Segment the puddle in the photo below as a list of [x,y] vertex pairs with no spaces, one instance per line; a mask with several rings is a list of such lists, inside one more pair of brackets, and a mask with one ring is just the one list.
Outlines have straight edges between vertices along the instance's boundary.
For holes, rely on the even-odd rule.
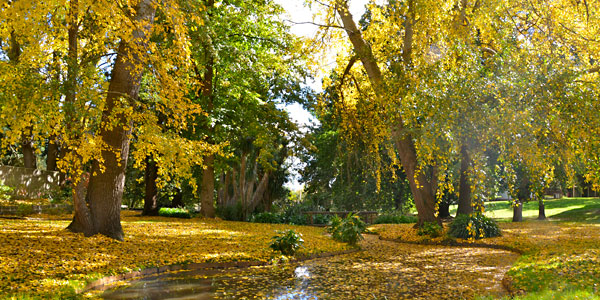
[[468,299],[476,295],[501,295],[505,292],[501,285],[502,277],[519,255],[507,251],[492,249],[411,245],[382,241],[368,235],[362,245],[364,251],[331,257],[323,258],[282,266],[267,266],[236,269],[207,269],[163,274],[139,279],[104,291],[101,297],[105,299],[285,299],[303,300],[337,299]]

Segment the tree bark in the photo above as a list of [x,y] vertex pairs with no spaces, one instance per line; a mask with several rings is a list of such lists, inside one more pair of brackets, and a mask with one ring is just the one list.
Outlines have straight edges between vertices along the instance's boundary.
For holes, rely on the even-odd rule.
[[523,204],[522,200],[517,200],[513,207],[513,215],[512,222],[521,222],[522,220],[522,214]]
[[47,147],[47,154],[46,161],[47,171],[57,171],[57,162],[59,151],[56,139],[56,136],[52,135],[49,139]]
[[204,161],[205,169],[203,170],[201,190],[200,197],[201,208],[200,213],[201,211],[202,216],[209,218],[215,218],[214,195],[215,184],[214,161],[215,157],[214,154],[205,157]]
[[441,218],[448,218],[450,217],[449,206],[450,208],[450,203],[445,201],[443,201],[439,204],[439,208],[438,217]]
[[459,192],[458,207],[457,212],[457,216],[461,214],[473,214],[473,208],[471,198],[471,189],[468,176],[470,160],[466,145],[461,146],[461,165],[460,169]]
[[179,189],[177,189],[175,194],[173,197],[171,204],[171,206],[175,208],[180,207],[178,208],[183,208],[185,205],[183,201],[183,194],[181,190]]
[[[112,73],[104,109],[102,115],[102,125],[99,135],[107,148],[101,151],[103,171],[99,161],[93,161],[92,172],[86,197],[93,227],[82,230],[88,235],[99,233],[118,240],[123,240],[124,236],[120,220],[120,210],[122,199],[131,132],[133,124],[126,114],[119,112],[120,103],[123,98],[128,105],[133,105],[138,96],[140,87],[144,60],[148,54],[144,51],[155,13],[155,7],[152,0],[142,0],[136,7],[135,23],[144,24],[135,28],[132,32],[132,40],[122,40],[117,51],[118,55]],[[77,211],[73,223],[79,221]],[[91,226],[88,224],[77,224],[85,226]],[[72,229],[80,227],[73,225]]]
[[[392,129],[392,136],[399,154],[400,160],[408,179],[411,190],[418,213],[418,222],[416,226],[420,226],[427,222],[441,222],[435,215],[435,191],[436,187],[433,183],[434,179],[427,178],[426,174],[418,167],[417,155],[412,136],[405,129],[403,124],[402,115],[396,117],[396,123]],[[349,11],[347,1],[342,1],[336,5],[336,10],[342,21],[345,30],[354,48],[355,53],[359,57],[377,96],[381,98],[385,97],[385,88],[382,73],[370,47],[363,38],[361,32],[356,25]],[[411,62],[412,48],[412,25],[414,22],[414,6],[412,1],[409,1],[408,21],[405,22],[405,34],[403,47],[404,51],[402,56],[404,64],[408,66]]]
[[158,194],[157,183],[156,183],[158,176],[158,167],[155,161],[150,157],[146,157],[146,165],[144,177],[145,184],[144,207],[142,215],[147,216],[154,216],[158,215],[158,207],[157,202]]
[[[24,167],[27,168],[35,169],[37,165],[37,161],[34,148],[31,139],[28,135],[24,133],[21,145],[22,150]],[[25,130],[29,132],[31,131],[29,130]]]
[[545,205],[543,197],[540,197],[538,201],[538,220],[546,220],[547,218],[545,212]]

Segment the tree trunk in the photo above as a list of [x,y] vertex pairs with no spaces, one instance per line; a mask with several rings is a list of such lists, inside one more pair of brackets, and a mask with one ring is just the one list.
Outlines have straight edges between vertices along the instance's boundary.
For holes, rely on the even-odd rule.
[[[416,226],[420,226],[427,222],[442,222],[435,215],[435,192],[434,177],[428,178],[423,171],[419,171],[416,151],[412,136],[405,129],[403,124],[402,115],[396,116],[396,125],[392,128],[394,141],[399,154],[401,163],[407,176],[411,190],[418,213],[418,222]],[[345,30],[354,48],[355,52],[360,59],[377,96],[381,98],[386,97],[383,77],[380,69],[370,47],[363,38],[361,32],[356,25],[349,10],[347,1],[340,1],[336,7],[337,12],[341,19]],[[414,4],[409,0],[408,11],[409,18],[405,21],[405,26],[406,32],[403,43],[403,63],[408,66],[411,64],[412,43],[413,39],[412,32],[412,26],[414,22]]]
[[57,162],[59,151],[58,146],[55,135],[52,135],[49,139],[47,147],[47,154],[46,161],[47,171],[57,171]]
[[522,221],[522,217],[523,201],[521,200],[517,200],[513,207],[513,215],[512,222],[520,222]]
[[[25,134],[23,134],[23,138],[21,146],[22,146],[22,150],[24,167],[27,168],[35,169],[37,165],[36,157],[31,139]],[[30,132],[30,127],[28,131],[27,129],[26,131]]]
[[150,157],[146,157],[146,165],[144,177],[145,184],[144,207],[142,215],[147,216],[154,216],[158,215],[158,207],[157,202],[158,194],[157,183],[156,183],[158,176],[158,167],[155,161]]
[[[107,147],[101,151],[103,171],[98,160],[93,162],[90,182],[86,197],[92,222],[92,228],[85,228],[88,224],[76,224],[84,227],[83,232],[89,235],[99,233],[118,240],[124,240],[123,232],[120,221],[120,210],[125,179],[125,171],[128,156],[131,132],[134,123],[124,113],[120,112],[121,99],[132,106],[138,97],[146,52],[138,49],[146,49],[146,42],[155,16],[155,6],[152,0],[142,0],[136,7],[135,23],[145,24],[132,30],[132,40],[122,40],[117,51],[118,55],[113,69],[101,121],[104,125],[100,130],[99,135]],[[78,222],[77,210],[73,223]],[[70,226],[72,230],[81,226]]]
[[539,210],[538,218],[536,219],[541,220],[546,220],[547,218],[545,212],[545,205],[543,197],[540,197],[538,201],[538,212]]
[[201,190],[200,197],[201,208],[200,213],[201,211],[202,216],[209,218],[215,218],[214,196],[215,182],[214,165],[214,161],[215,157],[214,154],[205,157],[204,161],[205,169],[203,170]]
[[439,204],[439,208],[438,217],[441,218],[446,218],[450,217],[449,206],[450,208],[450,203],[445,201],[443,201]]
[[457,212],[457,216],[461,214],[473,214],[473,208],[471,198],[471,189],[468,176],[470,160],[466,145],[461,146],[461,164],[460,171],[459,192],[458,207]]
[[179,189],[177,189],[175,194],[173,197],[171,204],[172,207],[177,208],[177,207],[182,208],[185,206],[183,200],[183,194],[181,190]]

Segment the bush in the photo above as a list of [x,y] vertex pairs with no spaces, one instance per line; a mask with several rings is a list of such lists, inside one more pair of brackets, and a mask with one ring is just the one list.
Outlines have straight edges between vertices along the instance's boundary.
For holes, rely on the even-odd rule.
[[275,251],[280,251],[284,255],[288,256],[290,255],[294,255],[297,249],[301,247],[304,241],[303,240],[301,234],[297,233],[291,229],[286,231],[277,231],[278,235],[272,237],[273,241],[269,246]]
[[184,218],[191,218],[192,216],[190,212],[184,209],[180,208],[166,208],[164,207],[159,209],[159,216],[165,217]]
[[336,216],[332,218],[330,222],[330,226],[328,229],[334,239],[340,241],[345,242],[351,245],[356,245],[359,241],[363,239],[361,234],[366,230],[366,226],[364,222],[357,215],[350,213],[346,218],[342,219]]
[[466,215],[462,214],[456,217],[450,225],[449,234],[455,237],[466,239],[481,239],[487,237],[494,237],[502,235],[500,229],[497,223],[493,220],[480,213],[474,213],[476,214]]
[[217,206],[216,211],[217,216],[218,216],[222,219],[232,221],[243,221],[243,209],[242,205],[240,201],[238,201],[235,205],[227,206]]
[[442,233],[443,229],[440,225],[434,222],[426,222],[418,229],[417,234],[421,236],[426,235],[427,235],[433,238],[440,237]]
[[13,192],[13,188],[12,188],[3,184],[5,183],[1,180],[0,181],[0,200],[9,200],[11,197],[11,193]]
[[373,223],[376,224],[392,224],[411,223],[415,223],[417,222],[417,218],[413,216],[403,215],[396,215],[388,214],[386,215],[381,215],[377,217]]
[[282,218],[279,214],[270,212],[261,212],[263,213],[258,213],[253,215],[251,218],[251,222],[258,223],[282,223]]

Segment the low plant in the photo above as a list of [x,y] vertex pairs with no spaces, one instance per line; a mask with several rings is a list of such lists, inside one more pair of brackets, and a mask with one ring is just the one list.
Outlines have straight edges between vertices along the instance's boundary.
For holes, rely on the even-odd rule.
[[413,216],[405,215],[384,214],[379,216],[375,219],[373,223],[376,224],[394,224],[411,223],[415,223],[417,222],[417,218]]
[[332,235],[333,239],[340,241],[345,242],[351,245],[356,245],[359,241],[363,239],[362,234],[366,229],[365,223],[361,220],[359,216],[354,214],[350,213],[343,219],[336,216],[331,219],[330,224],[328,230]]
[[276,251],[280,251],[284,255],[290,256],[295,254],[296,251],[303,245],[304,241],[301,234],[297,233],[292,229],[285,231],[277,231],[277,235],[273,236],[273,240],[269,247]]
[[13,193],[13,188],[9,187],[11,186],[4,185],[4,182],[0,180],[0,200],[10,200],[11,196],[12,191]]
[[424,224],[417,230],[417,234],[421,236],[427,235],[433,238],[439,237],[442,235],[443,229],[438,223],[434,222],[424,222]]
[[501,231],[497,223],[493,220],[480,213],[475,213],[468,215],[464,214],[458,215],[450,225],[449,228],[449,234],[457,238],[470,239],[479,239],[499,236],[501,235]]
[[159,209],[159,216],[165,217],[184,218],[188,218],[188,219],[192,217],[192,214],[188,211],[184,209],[180,208],[168,208],[164,207]]
[[282,218],[279,214],[271,212],[262,212],[260,213],[254,214],[251,218],[251,222],[258,223],[282,223]]

